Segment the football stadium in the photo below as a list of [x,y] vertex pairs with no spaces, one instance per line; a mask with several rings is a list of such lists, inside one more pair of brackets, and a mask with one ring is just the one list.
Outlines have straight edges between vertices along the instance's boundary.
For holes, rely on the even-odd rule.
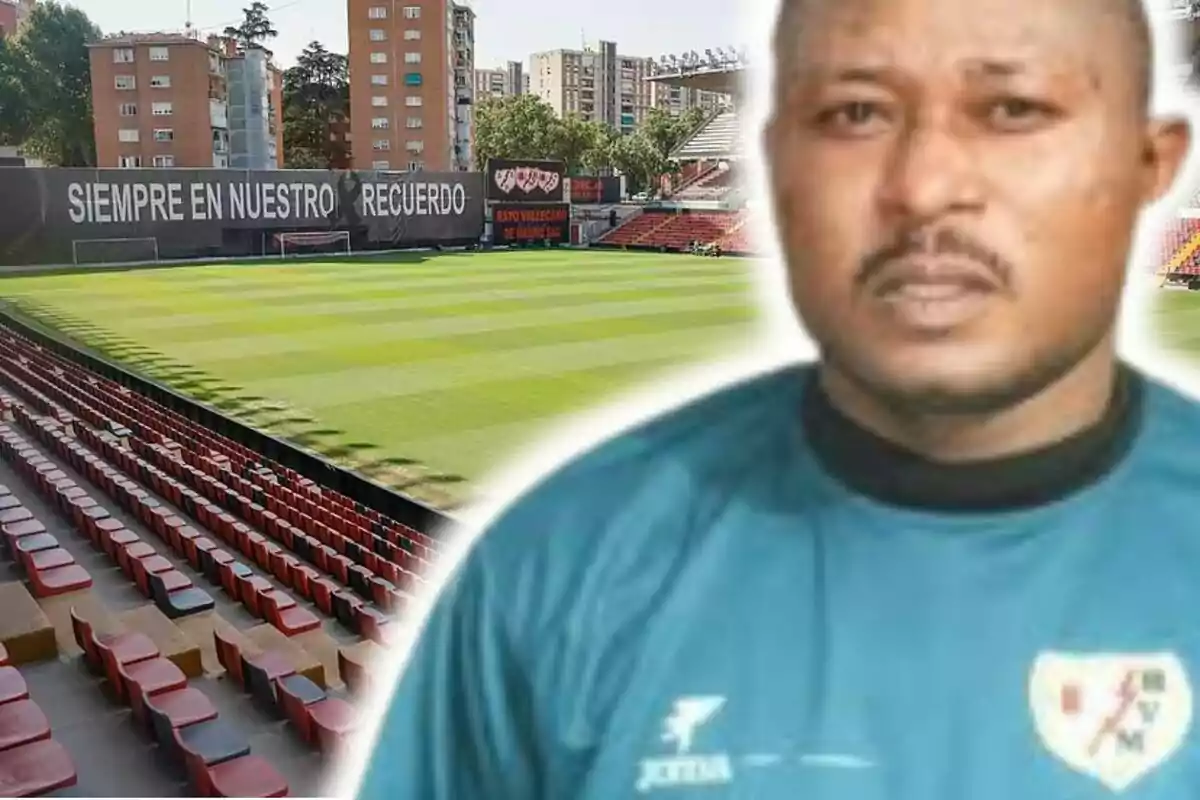
[[[617,177],[570,177],[558,161],[492,162],[480,173],[53,169],[11,169],[0,202],[0,524],[6,574],[0,586],[0,782],[7,796],[313,796],[325,790],[335,755],[356,733],[381,652],[404,641],[411,628],[406,611],[442,549],[438,532],[489,473],[501,467],[549,423],[744,344],[759,324],[753,301],[753,217],[739,179],[743,151],[735,108],[714,109],[673,153],[681,169],[653,202],[629,202]],[[655,81],[737,93],[742,65],[695,58],[664,62]]]

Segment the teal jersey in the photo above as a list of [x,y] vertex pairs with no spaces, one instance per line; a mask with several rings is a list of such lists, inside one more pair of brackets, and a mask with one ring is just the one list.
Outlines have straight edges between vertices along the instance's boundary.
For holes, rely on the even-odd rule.
[[[581,800],[731,798],[750,800],[1011,800],[1015,798],[1189,800],[1200,796],[1200,749],[1192,689],[1200,664],[1200,413],[1194,402],[1144,378],[1099,451],[1074,448],[1078,484],[1035,502],[946,508],[877,496],[857,483],[907,482],[922,466],[880,463],[851,439],[818,445],[837,425],[800,413],[814,389],[810,369],[797,365],[726,387],[626,432],[563,467],[513,503],[477,541],[440,594],[390,702],[359,795],[366,800]],[[1039,466],[1031,457],[1014,462],[1031,492],[1055,484],[1064,468]]]

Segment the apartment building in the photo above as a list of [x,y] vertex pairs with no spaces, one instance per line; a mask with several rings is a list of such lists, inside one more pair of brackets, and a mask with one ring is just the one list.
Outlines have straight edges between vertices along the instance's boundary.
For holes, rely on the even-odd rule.
[[447,0],[348,0],[351,121],[354,168],[362,169],[465,171],[472,167],[474,76],[474,12],[466,5]]
[[490,97],[500,97],[521,94],[528,91],[529,82],[522,63],[518,61],[508,61],[506,66],[494,69],[476,69],[474,78],[475,94],[476,99],[480,100]]
[[282,80],[266,52],[255,48],[243,54],[215,37],[205,41],[176,32],[113,36],[90,45],[93,108],[98,166],[116,168],[217,168],[274,169],[282,167]]
[[0,38],[14,35],[19,25],[32,10],[36,0],[0,0]]
[[664,86],[648,79],[655,74],[654,59],[620,55],[614,42],[601,41],[598,45],[578,50],[563,49],[533,54],[530,58],[529,90],[550,104],[558,115],[574,114],[586,120],[599,122],[621,133],[631,133],[644,121],[651,108],[661,108],[678,114],[697,105],[712,109],[728,101],[728,97],[714,93]]

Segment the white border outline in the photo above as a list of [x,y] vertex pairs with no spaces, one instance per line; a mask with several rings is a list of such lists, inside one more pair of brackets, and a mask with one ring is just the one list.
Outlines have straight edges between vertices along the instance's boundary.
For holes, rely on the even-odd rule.
[[[446,580],[485,529],[507,505],[567,461],[630,426],[664,412],[717,387],[790,361],[813,358],[816,350],[796,320],[767,190],[761,132],[770,110],[770,95],[773,78],[771,36],[780,0],[760,3],[740,20],[748,51],[765,55],[753,65],[741,119],[754,157],[747,160],[747,189],[770,213],[757,214],[757,238],[765,244],[763,257],[754,260],[759,308],[763,322],[761,336],[740,355],[681,371],[600,408],[587,410],[558,422],[482,484],[484,496],[493,499],[464,510],[455,538],[438,562],[425,576],[427,589],[410,610],[414,635],[418,635]],[[1149,307],[1156,292],[1156,282],[1146,278],[1146,265],[1157,259],[1163,227],[1173,221],[1190,198],[1187,187],[1197,186],[1200,133],[1197,96],[1176,77],[1174,68],[1184,56],[1182,26],[1161,13],[1152,19],[1155,50],[1153,106],[1155,113],[1185,116],[1193,126],[1194,143],[1171,192],[1142,215],[1132,244],[1126,289],[1118,325],[1118,351],[1150,376],[1193,397],[1200,397],[1200,366],[1158,348],[1150,328]],[[355,798],[360,790],[397,681],[407,663],[411,651],[411,647],[394,650],[391,663],[374,665],[378,688],[359,707],[373,709],[374,719],[366,720],[335,766],[331,763],[322,797]]]

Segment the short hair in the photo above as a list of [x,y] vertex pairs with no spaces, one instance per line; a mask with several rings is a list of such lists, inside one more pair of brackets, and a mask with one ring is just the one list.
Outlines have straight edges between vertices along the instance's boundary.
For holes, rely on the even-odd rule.
[[[1129,29],[1131,48],[1132,68],[1136,71],[1138,96],[1143,110],[1149,109],[1153,85],[1153,71],[1154,47],[1148,11],[1144,0],[1099,0],[1092,5],[1095,13],[1111,12],[1120,15]],[[781,79],[793,64],[787,56],[792,50],[806,14],[817,0],[781,0],[773,38],[773,45]]]

